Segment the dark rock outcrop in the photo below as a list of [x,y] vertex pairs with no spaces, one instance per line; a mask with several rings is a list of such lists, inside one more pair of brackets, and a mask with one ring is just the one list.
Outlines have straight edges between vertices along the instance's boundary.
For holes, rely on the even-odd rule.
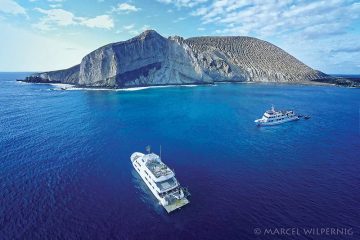
[[348,87],[352,87],[359,88],[360,86],[360,80],[359,78],[355,78],[347,77],[349,78],[340,77],[336,77],[330,76],[326,78],[316,79],[312,80],[315,82],[331,84],[339,86]]
[[252,37],[198,37],[186,39],[177,36],[165,38],[151,29],[129,40],[106,45],[90,53],[83,58],[80,64],[64,70],[39,73],[34,74],[23,80],[30,82],[58,82],[74,84],[79,86],[119,88],[159,85],[182,84],[203,84],[226,81],[231,82],[290,82],[295,83],[310,82],[314,80],[328,82],[331,77],[321,72],[312,69],[273,44]]

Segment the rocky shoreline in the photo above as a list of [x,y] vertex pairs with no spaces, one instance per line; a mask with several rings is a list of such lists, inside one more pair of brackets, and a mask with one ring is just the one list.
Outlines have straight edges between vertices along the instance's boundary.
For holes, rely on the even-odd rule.
[[350,78],[334,77],[329,77],[331,78],[317,79],[313,80],[313,82],[315,82],[327,84],[331,84],[339,86],[348,87],[352,87],[359,88],[360,86],[360,79],[354,78],[355,79]]
[[326,86],[341,87],[360,88],[360,81],[354,81],[354,82],[350,80],[351,82],[346,81],[345,80],[346,84],[338,84],[331,82],[332,80],[328,82],[324,81],[318,81],[296,82],[250,82],[242,81],[244,82],[224,81],[220,81],[212,83],[188,84],[179,84],[157,85],[142,85],[123,88],[110,87],[102,86],[89,86],[69,84],[58,82],[53,82],[45,80],[43,81],[29,81],[25,79],[17,79],[16,81],[27,83],[42,84],[58,84],[71,85],[71,87],[60,87],[61,90],[67,90],[71,89],[72,90],[76,89],[83,90],[127,90],[148,88],[169,87],[176,87],[199,86],[215,86],[218,84],[259,84],[282,85],[297,85],[301,86],[302,85],[306,86],[310,85],[315,86]]

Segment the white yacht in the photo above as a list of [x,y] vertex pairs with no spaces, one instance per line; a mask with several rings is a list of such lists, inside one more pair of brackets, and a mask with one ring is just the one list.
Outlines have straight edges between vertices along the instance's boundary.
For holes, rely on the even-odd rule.
[[285,110],[285,111],[280,110],[278,111],[274,109],[274,106],[272,106],[271,110],[266,111],[262,117],[261,119],[258,119],[254,121],[258,126],[267,126],[279,124],[291,121],[298,120],[299,120],[299,118],[294,112],[294,111]]
[[138,152],[133,153],[130,158],[133,165],[135,169],[139,174],[145,183],[154,195],[159,201],[161,205],[165,208],[168,213],[177,209],[189,203],[187,197],[189,194],[187,190],[179,185],[179,183],[175,177],[175,173],[166,165],[161,161],[161,157],[155,154],[150,152],[150,148],[147,148],[149,154],[145,154]]

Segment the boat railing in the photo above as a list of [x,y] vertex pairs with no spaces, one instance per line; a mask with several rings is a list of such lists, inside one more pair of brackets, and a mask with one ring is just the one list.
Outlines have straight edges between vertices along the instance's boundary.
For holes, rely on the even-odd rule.
[[185,197],[191,196],[190,192],[189,192],[188,188],[184,187],[181,187],[181,188],[183,192]]
[[156,177],[165,176],[169,175],[171,172],[169,169],[153,169],[153,171],[152,171]]

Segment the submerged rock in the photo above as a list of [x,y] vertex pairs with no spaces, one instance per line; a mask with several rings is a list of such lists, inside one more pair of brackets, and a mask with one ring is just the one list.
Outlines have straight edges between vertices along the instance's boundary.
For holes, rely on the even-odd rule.
[[67,69],[33,74],[24,80],[30,82],[58,82],[74,84],[81,86],[119,88],[145,86],[181,84],[203,84],[226,81],[233,82],[291,82],[298,83],[316,81],[328,81],[331,77],[309,67],[273,44],[252,37],[198,37],[186,39],[177,36],[165,38],[153,30],[148,30],[129,40],[106,45],[90,53],[83,58],[80,64]]

